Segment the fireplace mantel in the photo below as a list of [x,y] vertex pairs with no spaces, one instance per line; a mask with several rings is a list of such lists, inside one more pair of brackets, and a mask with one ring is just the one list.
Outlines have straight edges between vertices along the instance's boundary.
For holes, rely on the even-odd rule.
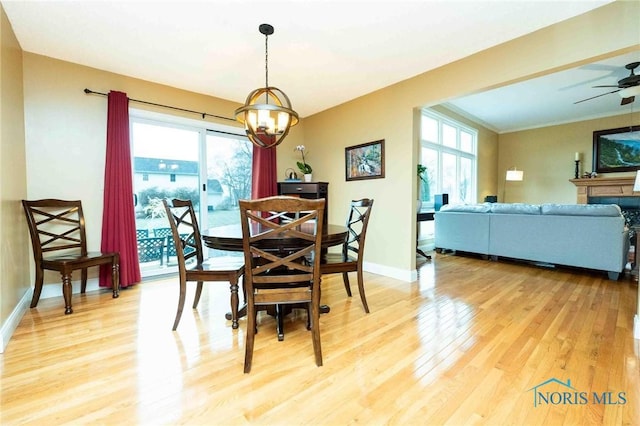
[[635,176],[627,177],[605,178],[582,178],[569,180],[577,187],[577,203],[582,204],[588,204],[588,197],[640,197],[640,192],[633,192]]

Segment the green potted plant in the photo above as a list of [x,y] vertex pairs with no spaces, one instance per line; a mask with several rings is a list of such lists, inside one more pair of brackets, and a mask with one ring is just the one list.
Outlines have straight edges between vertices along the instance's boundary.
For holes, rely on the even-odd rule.
[[305,145],[298,145],[294,150],[301,152],[302,161],[297,161],[296,164],[299,169],[304,175],[306,182],[312,182],[312,167],[306,162],[305,155]]
[[426,179],[425,174],[427,171],[427,167],[421,164],[417,164],[417,175],[418,177],[422,182],[426,184],[428,183]]
[[425,193],[428,192],[428,182],[426,174],[427,172],[427,167],[421,164],[417,164],[417,176],[419,180],[418,183],[418,194],[417,201],[418,199],[417,207],[418,213],[421,209],[422,203]]

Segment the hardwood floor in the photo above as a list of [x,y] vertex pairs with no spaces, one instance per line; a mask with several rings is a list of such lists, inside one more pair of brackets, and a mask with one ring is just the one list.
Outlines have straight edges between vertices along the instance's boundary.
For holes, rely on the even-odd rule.
[[[640,372],[639,343],[632,335],[638,285],[627,276],[616,282],[606,280],[606,274],[564,269],[553,270],[535,266],[436,253],[432,262],[421,261],[418,282],[408,283],[365,273],[370,314],[365,315],[358,296],[347,299],[339,275],[324,278],[322,299],[332,310],[320,318],[324,367],[316,367],[304,311],[287,317],[285,341],[278,342],[272,317],[260,315],[251,374],[243,374],[245,320],[236,331],[224,317],[229,308],[229,292],[227,284],[207,283],[197,311],[186,308],[177,332],[171,331],[177,300],[177,279],[148,282],[123,291],[116,300],[108,290],[73,297],[74,314],[64,316],[62,297],[43,300],[23,318],[1,359],[1,425],[34,424],[207,424],[310,424],[333,425],[357,424],[438,425],[442,424],[531,425],[572,425],[577,424],[640,425]],[[189,287],[187,304],[193,302],[194,286]]]

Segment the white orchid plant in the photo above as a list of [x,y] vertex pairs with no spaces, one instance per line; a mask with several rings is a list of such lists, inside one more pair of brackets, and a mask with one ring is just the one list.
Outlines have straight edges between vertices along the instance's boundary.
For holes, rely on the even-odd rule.
[[305,155],[305,146],[303,145],[300,145],[296,146],[295,151],[299,151],[301,153],[302,161],[298,161],[296,162],[297,166],[302,173],[304,174],[308,174],[312,173],[312,167],[306,162]]

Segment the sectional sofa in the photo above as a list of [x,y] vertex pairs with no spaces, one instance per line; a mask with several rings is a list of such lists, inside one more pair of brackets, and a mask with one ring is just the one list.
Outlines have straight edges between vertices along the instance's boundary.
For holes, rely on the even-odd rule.
[[473,205],[444,205],[435,215],[435,245],[437,250],[449,250],[475,253],[496,258],[501,257],[605,271],[610,279],[615,280],[623,273],[628,260],[629,237],[624,218],[618,205],[612,204],[545,204],[503,203],[485,203]]

